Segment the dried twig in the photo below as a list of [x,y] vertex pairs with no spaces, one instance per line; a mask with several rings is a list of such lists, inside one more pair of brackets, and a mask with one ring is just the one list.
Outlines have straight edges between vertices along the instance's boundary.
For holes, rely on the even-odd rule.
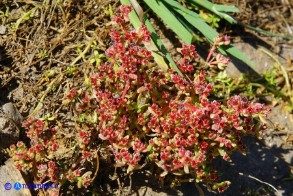
[[277,196],[281,196],[281,193],[272,185],[257,178],[250,175],[249,175],[239,172],[238,174],[242,176],[244,176],[255,180],[261,183],[269,186],[270,187],[276,192]]
[[204,196],[204,193],[201,187],[196,183],[195,184],[195,185],[198,191],[200,196]]

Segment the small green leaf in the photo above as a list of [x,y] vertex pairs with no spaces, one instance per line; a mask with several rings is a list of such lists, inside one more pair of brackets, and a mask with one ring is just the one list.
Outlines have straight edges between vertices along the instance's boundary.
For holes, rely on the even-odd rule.
[[226,154],[225,150],[224,150],[220,148],[219,150],[218,148],[218,152],[219,152],[221,156],[225,156]]

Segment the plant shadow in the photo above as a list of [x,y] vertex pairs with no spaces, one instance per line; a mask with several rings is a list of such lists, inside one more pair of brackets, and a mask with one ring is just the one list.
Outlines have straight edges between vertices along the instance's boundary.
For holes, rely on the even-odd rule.
[[[232,161],[231,163],[223,161],[221,158],[214,161],[213,166],[222,174],[221,179],[230,181],[231,183],[230,187],[222,195],[232,196],[237,195],[274,195],[278,194],[273,188],[273,187],[277,189],[280,195],[288,196],[293,193],[292,179],[289,179],[291,174],[289,164],[282,159],[279,154],[282,153],[287,153],[290,151],[273,146],[269,148],[263,142],[253,138],[248,137],[243,140],[247,147],[247,157],[237,152],[233,153],[231,156]],[[196,195],[197,191],[195,185],[191,183],[183,184],[180,189],[186,196]],[[218,193],[205,191],[205,195],[217,195]],[[293,158],[291,158],[291,165],[293,161]]]

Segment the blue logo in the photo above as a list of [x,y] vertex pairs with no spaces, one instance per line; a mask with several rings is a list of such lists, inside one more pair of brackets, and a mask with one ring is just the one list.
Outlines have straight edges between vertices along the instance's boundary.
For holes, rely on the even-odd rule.
[[10,190],[12,187],[11,183],[8,182],[4,184],[4,188],[7,190]]
[[14,183],[14,189],[16,190],[20,190],[22,186],[19,182],[15,182],[17,183]]

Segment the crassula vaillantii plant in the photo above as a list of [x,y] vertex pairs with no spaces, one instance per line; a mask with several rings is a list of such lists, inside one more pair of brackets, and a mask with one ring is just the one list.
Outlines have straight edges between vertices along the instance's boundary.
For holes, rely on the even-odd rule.
[[[77,121],[80,128],[76,129],[75,143],[79,145],[79,157],[74,161],[66,162],[66,166],[55,158],[56,151],[58,151],[58,139],[53,138],[60,130],[48,127],[45,122],[31,118],[24,122],[24,127],[28,129],[27,135],[31,140],[31,147],[27,148],[23,143],[11,146],[10,153],[19,169],[35,171],[38,179],[49,180],[53,182],[60,182],[65,179],[78,182],[84,186],[88,186],[93,177],[88,169],[81,169],[86,162],[93,162],[97,152],[102,147],[110,150],[108,156],[112,159],[114,167],[126,167],[128,174],[140,168],[145,163],[154,163],[159,169],[161,178],[188,174],[197,182],[202,182],[221,192],[227,188],[230,182],[226,181],[221,182],[216,170],[210,167],[210,163],[219,156],[228,161],[232,152],[237,150],[243,152],[245,148],[240,138],[249,135],[260,136],[266,125],[261,121],[267,114],[269,109],[262,104],[252,102],[237,95],[221,102],[213,100],[213,86],[206,81],[206,71],[196,71],[193,61],[197,56],[194,46],[183,45],[182,49],[178,49],[182,56],[177,65],[183,76],[171,69],[164,71],[157,66],[150,52],[143,46],[149,44],[150,38],[150,33],[144,25],[133,31],[128,24],[128,14],[132,8],[127,6],[121,6],[113,20],[113,28],[110,33],[112,42],[106,52],[108,61],[96,68],[90,79],[83,88],[76,87],[65,95],[66,102],[74,107]],[[216,53],[214,45],[207,59],[207,63],[211,66],[223,67],[228,61],[225,57]],[[230,39],[226,36],[217,36],[215,40],[215,46],[228,44]]]

